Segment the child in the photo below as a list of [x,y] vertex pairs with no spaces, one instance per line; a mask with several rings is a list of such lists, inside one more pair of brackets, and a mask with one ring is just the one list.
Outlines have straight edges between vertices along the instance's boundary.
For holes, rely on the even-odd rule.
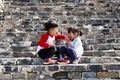
[[80,37],[81,35],[82,37],[82,32],[77,29],[71,28],[69,28],[68,31],[68,36],[70,40],[71,41],[67,41],[66,43],[66,47],[61,47],[61,53],[64,58],[64,54],[66,54],[68,58],[71,58],[72,59],[71,63],[76,64],[78,64],[80,56],[81,57],[83,53],[83,48],[82,43]]
[[55,40],[61,39],[68,40],[66,36],[62,34],[56,34],[56,33],[58,29],[58,25],[57,24],[52,22],[53,21],[49,21],[45,23],[44,26],[47,32],[41,36],[40,40],[38,41],[38,45],[37,52],[40,58],[43,59],[44,63],[45,61],[45,64],[53,63],[54,59],[53,61],[51,58],[55,53],[59,59],[58,62],[60,61],[61,62],[65,62],[66,64],[67,60],[63,59],[60,59],[60,58],[59,54],[60,56],[58,49],[59,51],[59,49],[55,47]]

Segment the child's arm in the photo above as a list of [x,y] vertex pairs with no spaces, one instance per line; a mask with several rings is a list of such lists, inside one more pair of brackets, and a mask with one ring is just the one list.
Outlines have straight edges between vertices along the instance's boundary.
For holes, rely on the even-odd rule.
[[55,36],[55,40],[62,39],[67,40],[65,41],[69,40],[66,35],[62,34],[56,34]]

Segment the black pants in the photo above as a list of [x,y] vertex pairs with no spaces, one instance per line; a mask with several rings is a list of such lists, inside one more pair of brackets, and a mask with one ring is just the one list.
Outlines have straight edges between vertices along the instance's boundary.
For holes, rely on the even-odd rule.
[[38,53],[39,57],[42,59],[46,59],[50,58],[54,55],[56,55],[59,59],[61,55],[60,56],[60,51],[59,47],[51,47],[49,48],[41,49]]
[[61,47],[61,48],[60,52],[63,58],[65,54],[68,58],[72,60],[76,60],[77,58],[76,52],[72,49],[65,47]]

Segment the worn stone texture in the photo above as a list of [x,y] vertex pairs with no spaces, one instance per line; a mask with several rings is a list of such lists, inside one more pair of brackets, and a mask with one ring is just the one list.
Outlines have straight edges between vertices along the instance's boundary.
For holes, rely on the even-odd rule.
[[[0,77],[1,75],[0,80],[120,80],[120,24],[120,0],[0,0]],[[51,20],[55,22],[59,25],[59,30],[66,34],[68,28],[71,27],[75,27],[82,31],[83,33],[82,40],[84,49],[84,53],[79,62],[79,64],[57,65],[43,65],[42,60],[38,58],[38,55],[34,56],[32,53],[36,52],[37,44],[37,42],[40,37],[45,31],[43,25],[44,21],[45,22],[49,20]],[[59,42],[55,43],[59,46],[63,45],[63,42]]]

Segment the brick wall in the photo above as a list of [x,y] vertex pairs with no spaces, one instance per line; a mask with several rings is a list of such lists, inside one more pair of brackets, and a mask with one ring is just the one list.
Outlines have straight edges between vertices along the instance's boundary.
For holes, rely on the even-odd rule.
[[[15,79],[28,80],[36,80],[63,79],[73,79],[77,78],[79,80],[120,80],[120,45],[120,0],[1,0],[0,3],[0,58],[0,70],[1,80],[6,80],[10,79],[11,80]],[[33,56],[32,53],[36,51],[37,43],[38,40],[41,35],[45,32],[42,23],[49,20],[53,20],[59,24],[59,30],[60,30],[64,33],[66,33],[66,29],[70,27],[78,27],[83,33],[82,40],[84,44],[83,46],[84,46],[85,51],[82,58],[81,59],[80,64],[76,65],[51,65],[47,66],[45,65],[41,65],[42,63],[40,59],[36,56]]]

